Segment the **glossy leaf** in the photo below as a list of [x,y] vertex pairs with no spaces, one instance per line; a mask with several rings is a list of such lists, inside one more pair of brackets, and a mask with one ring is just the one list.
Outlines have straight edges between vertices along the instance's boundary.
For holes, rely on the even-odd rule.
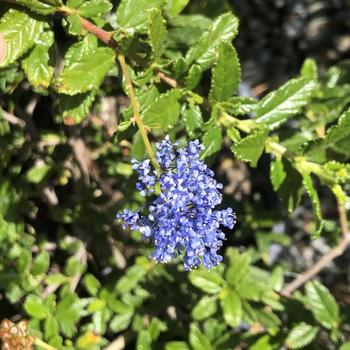
[[201,299],[200,299],[198,303],[193,307],[192,312],[192,317],[196,320],[203,320],[209,317],[215,313],[217,309],[217,297],[215,296],[205,296]]
[[304,105],[305,106],[314,90],[316,86],[315,82],[313,80],[302,78],[297,78],[289,81],[277,90],[266,95],[258,104],[256,112],[256,122],[266,124],[270,129],[274,129],[291,117],[299,113]]
[[286,345],[291,349],[299,349],[304,347],[307,345],[311,344],[316,337],[320,327],[316,327],[303,322],[298,324],[291,330],[291,331],[288,335],[286,341]]
[[219,45],[218,51],[218,59],[216,64],[212,71],[212,75],[211,88],[209,96],[209,99],[213,101],[224,101],[235,94],[238,88],[240,81],[241,71],[237,53],[233,46],[230,43],[224,42]]
[[200,157],[204,159],[213,155],[219,151],[221,149],[222,145],[222,134],[221,127],[218,126],[211,129],[204,134],[202,139],[202,143],[205,148]]
[[0,62],[0,67],[6,67],[13,63],[32,47],[33,47],[43,32],[45,26],[45,22],[39,21],[29,15],[25,12],[13,9],[9,9],[0,19],[0,30],[7,44],[5,59]]
[[242,307],[240,297],[236,292],[232,290],[228,290],[220,300],[221,306],[223,311],[223,315],[225,320],[228,325],[232,327],[236,327],[240,324],[242,316]]
[[43,303],[42,299],[40,297],[33,294],[29,294],[26,298],[24,304],[24,309],[27,313],[30,316],[40,320],[44,319],[49,315],[50,311]]
[[218,293],[222,288],[224,281],[220,275],[219,273],[214,270],[208,271],[210,270],[199,269],[198,270],[194,270],[190,272],[189,277],[190,282],[195,286],[205,292],[205,293],[214,294]]
[[213,350],[213,348],[209,340],[199,329],[195,324],[191,324],[189,338],[189,340],[193,350]]
[[43,87],[47,88],[50,84],[53,76],[54,70],[54,66],[52,60],[53,59],[52,54],[50,50],[54,42],[54,35],[52,31],[44,31],[40,37],[37,41],[35,46],[26,57],[22,60],[21,64],[29,82],[35,87]]
[[214,62],[217,48],[222,41],[229,42],[237,35],[239,20],[231,13],[227,13],[218,17],[213,23],[209,30],[204,33],[199,39],[196,43],[189,51],[186,56],[186,61],[190,64],[195,62],[204,70],[208,69]]
[[339,307],[334,298],[327,288],[320,283],[316,281],[312,282],[308,282],[305,287],[307,308],[308,306],[316,319],[321,323],[323,327],[330,329],[338,327],[339,321]]
[[201,111],[199,107],[197,106],[190,106],[183,112],[183,116],[185,123],[186,129],[190,137],[192,137],[197,134],[200,130],[203,124],[203,119]]
[[270,171],[270,176],[271,182],[275,191],[278,191],[282,184],[285,180],[287,175],[284,169],[283,163],[281,159],[276,159],[272,161],[271,160]]
[[155,62],[159,61],[160,58],[165,48],[165,42],[167,35],[167,30],[165,22],[159,9],[152,9],[149,16],[148,31],[149,38],[152,49],[153,55]]

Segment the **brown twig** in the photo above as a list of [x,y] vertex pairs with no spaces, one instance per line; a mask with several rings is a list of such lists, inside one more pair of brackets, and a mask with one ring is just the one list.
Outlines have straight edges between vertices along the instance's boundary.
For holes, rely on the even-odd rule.
[[310,268],[301,274],[290,283],[285,286],[280,293],[283,297],[290,297],[293,292],[303,285],[308,281],[315,277],[318,273],[326,267],[336,258],[342,255],[350,243],[350,233],[347,220],[346,213],[344,206],[338,203],[339,218],[339,222],[341,229],[343,237],[337,246],[324,255]]

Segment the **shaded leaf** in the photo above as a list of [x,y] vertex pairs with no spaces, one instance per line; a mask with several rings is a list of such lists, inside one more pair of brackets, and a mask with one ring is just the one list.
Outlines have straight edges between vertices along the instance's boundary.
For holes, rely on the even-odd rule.
[[256,167],[258,161],[264,150],[265,146],[265,142],[269,133],[263,129],[240,140],[240,141],[233,145],[231,149],[237,158],[243,161],[250,162],[252,167]]
[[34,276],[45,273],[48,271],[50,264],[50,256],[46,251],[42,251],[37,255],[33,261],[32,265],[31,272]]
[[311,200],[314,213],[316,221],[316,231],[314,234],[315,237],[318,237],[323,229],[324,223],[324,221],[322,217],[320,201],[316,190],[314,187],[311,175],[304,173],[303,176],[303,183],[306,190]]
[[181,91],[178,89],[173,89],[168,92],[160,96],[148,109],[144,111],[143,116],[143,120],[146,125],[152,128],[159,128],[163,131],[167,131],[176,125],[178,119],[180,114],[180,105],[179,100],[182,95]]
[[221,150],[222,144],[222,134],[221,127],[217,126],[216,126],[205,133],[202,138],[202,143],[205,148],[201,155],[201,158],[204,159],[216,153],[220,150]]
[[330,146],[344,139],[348,139],[350,136],[350,110],[348,110],[340,116],[340,117],[337,124],[331,127],[327,130],[327,133],[324,142],[329,146]]
[[186,7],[189,2],[189,0],[167,0],[164,9],[168,17],[172,17],[177,15],[182,12],[182,10]]
[[275,159],[271,161],[270,170],[270,179],[273,186],[273,189],[276,191],[280,188],[283,182],[284,182],[287,175],[284,169],[283,163],[281,159]]
[[148,31],[149,38],[152,49],[154,60],[157,62],[161,56],[165,48],[165,42],[167,35],[167,31],[166,27],[165,22],[159,9],[152,9],[149,14]]

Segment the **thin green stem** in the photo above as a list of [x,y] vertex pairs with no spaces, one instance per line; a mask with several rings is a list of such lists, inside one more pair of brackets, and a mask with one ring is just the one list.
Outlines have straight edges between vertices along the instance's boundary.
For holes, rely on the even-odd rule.
[[54,347],[53,347],[50,345],[44,342],[38,338],[35,338],[35,343],[34,341],[35,345],[36,345],[42,348],[42,349],[49,350],[58,350]]
[[134,119],[140,131],[140,133],[153,166],[159,175],[160,172],[160,167],[156,159],[155,154],[148,137],[146,127],[143,122],[142,119],[139,105],[128,70],[124,55],[118,53],[118,60],[120,64],[123,74],[125,78],[127,89],[134,115]]

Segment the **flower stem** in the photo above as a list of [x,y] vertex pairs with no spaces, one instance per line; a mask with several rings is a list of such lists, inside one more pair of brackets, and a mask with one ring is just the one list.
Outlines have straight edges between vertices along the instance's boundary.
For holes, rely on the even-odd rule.
[[35,338],[35,345],[36,345],[42,348],[42,349],[49,350],[58,350],[54,347],[53,347],[50,345],[44,342],[38,338]]
[[120,64],[123,74],[125,78],[127,89],[134,115],[134,119],[140,131],[140,133],[153,166],[159,175],[160,172],[160,167],[156,159],[155,154],[148,137],[146,128],[142,120],[141,116],[140,109],[133,86],[128,70],[124,55],[118,53],[118,60]]

